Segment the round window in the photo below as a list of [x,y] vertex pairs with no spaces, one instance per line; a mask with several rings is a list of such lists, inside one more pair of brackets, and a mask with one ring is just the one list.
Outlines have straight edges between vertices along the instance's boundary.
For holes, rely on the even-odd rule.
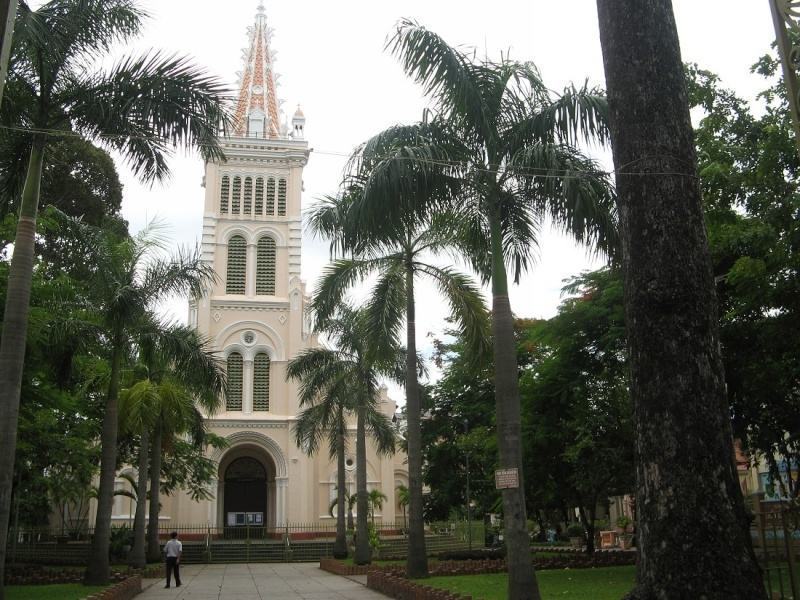
[[250,345],[254,343],[255,341],[255,335],[252,331],[248,331],[243,334],[243,338],[242,338],[245,344]]
[[355,464],[354,459],[351,457],[347,457],[345,461],[345,465],[348,470],[352,470]]

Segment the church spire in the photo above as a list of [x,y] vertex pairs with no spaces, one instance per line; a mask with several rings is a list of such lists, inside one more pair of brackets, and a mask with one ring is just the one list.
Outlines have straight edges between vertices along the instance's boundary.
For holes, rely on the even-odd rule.
[[263,1],[258,7],[254,25],[248,29],[250,43],[244,57],[245,63],[241,78],[241,84],[234,117],[234,134],[239,136],[276,138],[281,136],[281,129],[279,103],[276,93],[276,79],[273,67],[273,55],[270,46],[272,32],[268,26]]

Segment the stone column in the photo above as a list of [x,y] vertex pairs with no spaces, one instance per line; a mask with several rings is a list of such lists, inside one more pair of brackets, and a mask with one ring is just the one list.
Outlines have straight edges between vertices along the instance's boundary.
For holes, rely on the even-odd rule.
[[218,527],[217,510],[217,502],[219,491],[219,483],[217,478],[212,478],[207,485],[207,492],[211,495],[211,499],[207,501],[208,506],[207,515],[207,523],[212,527]]
[[253,378],[254,362],[252,356],[243,357],[242,407],[243,415],[250,415],[253,411]]
[[286,493],[288,486],[288,477],[280,477],[276,479],[276,527],[280,527],[285,526],[287,522],[286,506]]
[[246,252],[246,297],[255,297],[256,264],[257,258],[257,246],[248,242]]

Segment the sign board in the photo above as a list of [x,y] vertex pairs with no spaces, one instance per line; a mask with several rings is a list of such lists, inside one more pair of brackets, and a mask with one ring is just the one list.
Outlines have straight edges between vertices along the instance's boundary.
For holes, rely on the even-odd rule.
[[519,487],[519,483],[518,468],[510,468],[508,469],[499,469],[495,471],[495,481],[496,489],[511,489]]

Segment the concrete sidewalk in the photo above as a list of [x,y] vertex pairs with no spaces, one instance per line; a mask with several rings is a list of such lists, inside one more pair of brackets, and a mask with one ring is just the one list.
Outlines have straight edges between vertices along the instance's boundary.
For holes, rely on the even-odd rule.
[[386,599],[383,595],[368,589],[362,584],[351,579],[334,575],[320,569],[317,563],[290,563],[286,564],[233,564],[187,565],[181,568],[182,586],[164,589],[165,580],[145,580],[142,587],[149,586],[137,599],[146,600],[162,599],[175,600],[291,600],[304,599],[327,600],[371,600]]

